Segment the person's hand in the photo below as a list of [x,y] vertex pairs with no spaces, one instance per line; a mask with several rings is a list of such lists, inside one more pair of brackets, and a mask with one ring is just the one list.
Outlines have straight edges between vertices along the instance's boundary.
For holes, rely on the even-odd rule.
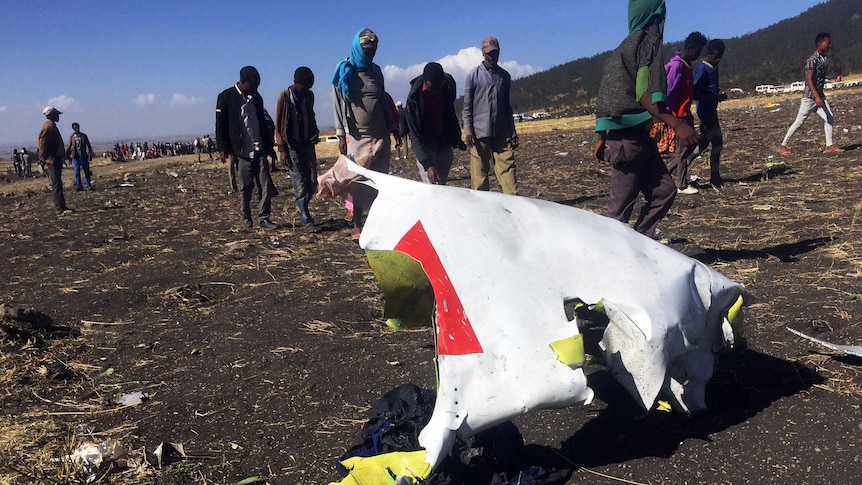
[[427,176],[431,184],[437,184],[439,181],[439,177],[435,167],[431,165],[426,171]]
[[517,134],[514,134],[510,139],[510,144],[512,149],[517,149],[519,145],[519,138]]
[[604,138],[598,136],[594,149],[593,154],[595,158],[599,161],[605,161],[604,157],[606,146]]
[[338,138],[338,150],[341,155],[347,155],[347,144],[346,137],[343,135],[339,135]]
[[816,106],[821,107],[825,106],[824,105],[823,98],[815,95],[815,102]]
[[688,145],[694,145],[698,143],[699,137],[695,129],[680,119],[676,118],[680,121],[676,126],[673,127],[676,134],[679,139]]
[[466,135],[465,139],[466,141],[466,145],[469,146],[473,146],[475,142],[475,139],[473,135]]

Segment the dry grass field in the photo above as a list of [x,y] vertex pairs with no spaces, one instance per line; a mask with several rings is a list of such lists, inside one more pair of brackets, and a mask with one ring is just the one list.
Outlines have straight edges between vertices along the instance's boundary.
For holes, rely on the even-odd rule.
[[[273,174],[281,193],[274,201],[275,232],[242,229],[236,197],[226,195],[227,173],[222,165],[186,157],[140,162],[94,162],[96,192],[73,192],[70,171],[64,173],[71,214],[55,215],[44,178],[21,180],[7,172],[0,181],[0,250],[4,267],[0,288],[0,483],[79,484],[86,480],[81,468],[59,460],[85,443],[110,444],[125,455],[96,470],[97,483],[128,484],[322,484],[339,481],[335,459],[356,443],[371,404],[383,393],[405,382],[434,389],[434,347],[432,330],[394,331],[384,325],[382,295],[362,251],[352,241],[340,202],[313,200],[314,227],[302,228],[293,205],[286,171]],[[730,100],[720,113],[725,137],[722,173],[728,184],[720,191],[702,185],[699,195],[681,195],[660,228],[672,247],[743,283],[758,299],[746,312],[747,349],[723,355],[707,391],[708,411],[691,418],[655,409],[643,416],[605,370],[594,344],[601,329],[584,328],[592,355],[585,370],[598,398],[590,406],[537,412],[515,420],[531,457],[546,466],[569,470],[564,483],[616,484],[745,483],[853,483],[862,471],[862,359],[831,351],[788,332],[786,326],[837,344],[862,345],[862,91],[841,91],[830,96],[837,120],[836,142],[848,151],[824,157],[822,122],[811,118],[792,140],[793,155],[782,159],[774,150],[796,113],[796,97]],[[519,124],[518,172],[521,194],[600,213],[607,203],[609,170],[591,158],[591,119],[546,119]],[[451,185],[469,186],[468,157],[457,152]],[[416,179],[415,162],[393,159],[393,172]],[[322,170],[334,163],[335,143],[318,145]],[[708,178],[705,161],[698,160],[690,173]]]

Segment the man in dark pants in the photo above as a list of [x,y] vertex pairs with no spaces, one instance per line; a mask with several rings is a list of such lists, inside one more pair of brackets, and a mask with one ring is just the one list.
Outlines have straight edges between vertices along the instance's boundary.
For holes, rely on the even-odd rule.
[[634,226],[635,230],[649,237],[654,237],[657,224],[665,215],[676,197],[676,187],[658,151],[657,145],[648,134],[654,116],[673,128],[681,141],[690,145],[697,143],[698,137],[694,129],[668,111],[665,104],[667,81],[661,54],[666,9],[664,0],[629,0],[628,17],[630,34],[611,55],[606,65],[596,101],[596,124],[597,140],[594,151],[595,158],[612,164],[609,202],[605,215],[627,223],[631,215],[638,193],[642,192],[646,201]]
[[310,68],[302,66],[296,69],[294,76],[294,84],[280,94],[278,98],[275,125],[275,137],[277,141],[279,161],[289,167],[296,203],[303,225],[308,226],[314,222],[309,210],[309,203],[312,197],[317,191],[317,163],[315,146],[319,141],[319,131],[314,110],[314,94],[311,90],[314,83],[314,75]]
[[241,69],[239,82],[218,95],[216,110],[216,135],[220,161],[225,164],[230,158],[232,164],[236,160],[240,179],[241,211],[244,228],[251,228],[253,224],[250,206],[251,195],[258,181],[259,202],[258,207],[258,223],[262,229],[272,230],[278,227],[269,219],[271,208],[272,182],[268,163],[266,159],[267,155],[275,157],[272,132],[268,129],[264,113],[263,101],[258,91],[261,80],[258,70],[250,65]]
[[63,113],[51,106],[47,106],[42,110],[47,119],[42,126],[38,139],[39,163],[44,165],[50,179],[55,210],[60,214],[70,212],[66,205],[61,174],[65,156],[64,142],[56,124],[59,120],[59,115]]
[[429,61],[423,69],[423,74],[412,80],[405,113],[407,119],[409,135],[412,139],[420,177],[424,183],[446,185],[453,160],[453,146],[466,151],[466,144],[462,141],[460,126],[454,106],[456,95],[456,86],[454,78],[443,70],[439,63]]

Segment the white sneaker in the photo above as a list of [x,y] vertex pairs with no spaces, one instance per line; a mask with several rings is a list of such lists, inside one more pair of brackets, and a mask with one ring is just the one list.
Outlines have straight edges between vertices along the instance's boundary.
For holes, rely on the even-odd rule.
[[699,191],[698,189],[694,187],[689,185],[684,189],[677,189],[677,193],[680,194],[685,194],[689,195],[693,194],[697,194]]

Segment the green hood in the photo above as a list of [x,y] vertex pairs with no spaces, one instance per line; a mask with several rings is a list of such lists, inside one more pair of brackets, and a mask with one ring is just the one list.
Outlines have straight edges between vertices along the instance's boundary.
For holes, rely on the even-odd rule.
[[666,14],[665,0],[629,0],[628,16],[629,30],[630,34],[636,31],[641,30],[648,26],[655,18],[664,19]]

